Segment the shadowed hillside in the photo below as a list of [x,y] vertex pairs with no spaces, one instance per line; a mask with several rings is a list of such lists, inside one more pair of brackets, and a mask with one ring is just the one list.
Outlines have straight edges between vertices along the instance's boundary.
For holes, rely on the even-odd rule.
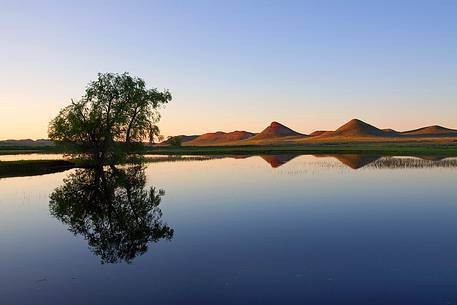
[[244,131],[236,131],[228,133],[223,132],[207,133],[183,144],[187,146],[243,146],[254,145],[258,146],[277,145],[309,145],[314,144],[318,145],[333,144],[362,143],[407,143],[424,145],[426,144],[457,145],[457,130],[447,128],[435,125],[405,132],[399,132],[391,128],[381,129],[358,119],[352,119],[334,131],[317,130],[309,135],[300,133],[278,122],[273,122],[261,132],[257,134]]
[[272,122],[271,124],[260,133],[252,137],[250,140],[254,141],[257,140],[273,138],[280,137],[295,136],[299,136],[303,135],[291,129],[280,123],[276,122]]
[[[186,143],[191,141],[200,136],[198,135],[179,135],[175,137],[178,137],[181,141],[181,143]],[[162,146],[163,144],[167,145],[171,144],[173,140],[172,139],[168,139],[160,143]]]
[[30,139],[19,139],[21,140],[7,139],[9,140],[4,140],[0,141],[0,146],[22,146],[26,147],[43,146],[54,146],[54,144],[51,140],[43,139],[34,140]]
[[430,126],[408,131],[402,133],[403,135],[412,136],[426,136],[430,137],[437,136],[457,136],[457,130],[447,128],[437,125],[432,125],[434,126]]
[[227,133],[220,131],[217,132],[204,134],[188,142],[187,144],[192,145],[203,145],[207,144],[208,145],[212,144],[230,142],[244,140],[250,138],[255,134],[250,132],[244,131],[235,131]]
[[387,133],[394,134],[399,134],[399,132],[395,130],[390,128],[385,128],[387,129],[383,129],[381,130]]
[[388,136],[391,134],[384,131],[374,126],[357,119],[353,119],[340,127],[336,131],[324,133],[322,136],[328,137],[337,137],[341,136],[346,137],[357,137],[384,136]]
[[323,135],[330,132],[331,131],[320,130],[316,130],[318,131],[315,131],[308,135],[311,137],[318,136],[319,136]]

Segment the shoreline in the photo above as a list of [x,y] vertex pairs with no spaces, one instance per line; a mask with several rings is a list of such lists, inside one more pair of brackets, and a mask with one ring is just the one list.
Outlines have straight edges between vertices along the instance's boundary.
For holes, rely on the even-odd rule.
[[[373,154],[392,155],[396,154],[403,155],[414,154],[425,155],[429,154],[434,155],[457,156],[457,144],[429,143],[417,143],[419,142],[407,143],[377,142],[348,142],[345,143],[305,144],[260,145],[202,146],[145,146],[141,149],[133,152],[142,155],[224,155],[237,154],[242,155],[296,153],[304,154],[335,153]],[[29,154],[71,154],[71,151],[66,150],[55,147],[43,146],[45,147],[14,147],[12,150],[7,147],[0,147],[0,155]]]
[[[279,155],[286,154],[295,155],[342,155],[381,156],[442,157],[457,157],[457,145],[410,145],[372,143],[368,144],[305,145],[251,146],[187,146],[175,147],[167,146],[145,147],[136,153],[143,155],[146,162],[157,162],[150,156],[171,156],[167,159],[175,159],[179,160],[184,156],[246,156]],[[42,160],[29,160],[0,161],[0,178],[39,175],[63,171],[75,168],[85,168],[93,166],[93,163],[81,160],[68,160],[56,159]],[[51,150],[47,148],[42,150],[38,149],[16,149],[12,151],[0,149],[0,155],[23,154],[43,154],[70,153],[67,151],[60,151],[55,148]]]

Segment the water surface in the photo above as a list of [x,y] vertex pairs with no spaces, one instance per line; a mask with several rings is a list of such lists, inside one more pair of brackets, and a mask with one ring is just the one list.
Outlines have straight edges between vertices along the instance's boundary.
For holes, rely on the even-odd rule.
[[65,157],[61,154],[49,153],[31,153],[29,154],[10,154],[0,155],[0,161],[10,161],[29,160],[51,160],[62,159]]
[[452,304],[457,302],[457,159],[340,155],[336,156],[282,155],[199,159],[183,158],[188,162],[173,162],[176,158],[150,163],[142,167],[103,168],[102,171],[81,169],[40,176],[0,179],[0,304]]

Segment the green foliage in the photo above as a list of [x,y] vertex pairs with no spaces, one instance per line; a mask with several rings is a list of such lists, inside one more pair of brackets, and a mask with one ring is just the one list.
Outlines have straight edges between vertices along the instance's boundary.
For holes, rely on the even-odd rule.
[[146,148],[142,153],[146,154],[151,153],[158,155],[251,155],[270,154],[293,153],[299,152],[305,154],[328,154],[335,153],[358,154],[400,155],[405,155],[409,156],[414,155],[424,155],[457,156],[457,145],[439,145],[427,143],[414,144],[408,143],[395,144],[381,143],[376,143],[344,144],[323,145],[264,145],[224,146],[188,146],[178,147],[162,146],[150,148]]
[[48,137],[54,141],[74,144],[86,151],[93,153],[100,160],[110,160],[120,149],[116,147],[120,144],[125,148],[129,149],[133,143],[140,143],[144,140],[154,141],[160,132],[156,124],[160,119],[158,108],[172,100],[169,90],[159,91],[154,88],[148,90],[143,79],[131,76],[127,73],[120,74],[108,73],[100,73],[97,80],[90,83],[87,87],[84,96],[78,101],[74,101],[69,105],[61,110],[59,114],[49,123]]
[[169,136],[167,140],[167,143],[172,146],[178,146],[178,147],[182,145],[182,138],[179,136]]
[[64,160],[18,160],[14,161],[0,161],[0,178],[7,177],[31,176],[36,175],[41,175],[51,173],[59,172],[75,167],[74,163]]

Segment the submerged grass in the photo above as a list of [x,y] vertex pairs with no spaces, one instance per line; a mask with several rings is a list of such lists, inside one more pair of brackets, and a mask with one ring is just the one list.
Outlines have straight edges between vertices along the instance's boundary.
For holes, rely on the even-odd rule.
[[367,164],[367,167],[381,169],[400,169],[423,168],[457,168],[457,159],[453,158],[449,159],[438,160],[431,160],[405,157],[397,158],[388,157],[384,157]]

